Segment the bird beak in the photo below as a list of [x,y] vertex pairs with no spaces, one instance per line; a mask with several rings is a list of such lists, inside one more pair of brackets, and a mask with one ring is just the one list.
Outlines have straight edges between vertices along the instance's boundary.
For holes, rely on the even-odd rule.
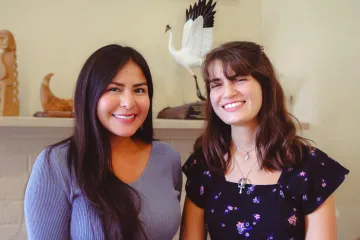
[[166,28],[165,33],[172,28],[168,25],[166,25]]

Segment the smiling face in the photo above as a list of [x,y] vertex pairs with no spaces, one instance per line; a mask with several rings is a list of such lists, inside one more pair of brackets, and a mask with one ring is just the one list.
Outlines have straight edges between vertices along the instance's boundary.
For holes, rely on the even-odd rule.
[[134,135],[137,130],[141,127],[148,114],[150,106],[150,99],[148,93],[147,81],[140,67],[132,61],[130,60],[115,76],[112,81],[107,87],[98,102],[97,109],[97,114],[101,123],[108,131],[117,136],[122,137],[130,137]]
[[224,70],[221,62],[216,61],[210,66],[209,72],[211,76],[210,80],[210,101],[213,109],[217,116],[225,123],[229,125],[240,126],[257,123],[257,116],[260,110],[262,103],[262,90],[260,85],[257,80],[250,75],[244,76],[239,76],[235,75],[229,79],[224,74]]

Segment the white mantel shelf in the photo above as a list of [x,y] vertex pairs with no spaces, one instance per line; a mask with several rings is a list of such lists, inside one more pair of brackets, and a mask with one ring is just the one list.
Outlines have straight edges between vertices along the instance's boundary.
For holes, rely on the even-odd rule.
[[[74,118],[55,118],[35,117],[31,117],[21,116],[19,117],[0,117],[0,127],[26,127],[30,128],[34,127],[39,128],[72,128],[74,125]],[[162,119],[153,119],[154,129],[202,129],[205,121],[199,120],[194,120]]]
[[[18,117],[0,117],[0,127],[14,127],[37,128],[72,128],[74,125],[74,118],[57,118],[35,117],[20,116]],[[205,122],[201,120],[189,120],[167,119],[153,119],[154,129],[186,129],[188,130],[195,129],[199,130],[203,128]],[[309,123],[301,123],[302,130],[309,130]]]

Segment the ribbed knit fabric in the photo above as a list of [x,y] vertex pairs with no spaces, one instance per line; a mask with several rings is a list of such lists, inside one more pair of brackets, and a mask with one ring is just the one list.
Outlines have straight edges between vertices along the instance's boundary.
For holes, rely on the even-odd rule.
[[[68,145],[64,145],[54,148],[50,155],[50,159],[46,159],[46,150],[42,151],[35,162],[26,188],[24,204],[26,226],[29,240],[92,239],[104,239],[102,225],[96,213],[89,207],[76,182],[75,178],[67,166],[66,157]],[[181,217],[180,201],[182,184],[182,179],[180,155],[171,147],[165,143],[154,141],[149,161],[141,177],[130,185],[140,193],[143,201],[139,219],[144,223],[144,229],[148,239],[165,240],[171,240],[179,228]]]

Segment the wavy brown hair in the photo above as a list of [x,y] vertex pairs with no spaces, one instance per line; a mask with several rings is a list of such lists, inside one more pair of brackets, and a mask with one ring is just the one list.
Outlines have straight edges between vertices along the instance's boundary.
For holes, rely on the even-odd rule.
[[304,151],[312,147],[308,140],[297,135],[297,131],[294,121],[300,122],[289,113],[286,107],[286,102],[284,92],[277,78],[272,64],[260,45],[252,42],[242,41],[228,42],[214,49],[206,55],[202,67],[202,72],[205,83],[208,98],[206,104],[206,120],[204,132],[196,141],[194,147],[194,154],[197,159],[201,160],[208,166],[210,170],[224,176],[230,161],[226,161],[224,155],[228,153],[228,159],[231,159],[231,148],[232,144],[231,133],[231,127],[223,122],[214,111],[211,105],[209,97],[210,91],[211,70],[215,62],[220,62],[223,67],[224,74],[228,79],[232,79],[236,76],[240,75],[245,76],[251,75],[261,85],[262,93],[262,105],[257,117],[259,124],[256,133],[256,152],[261,169],[272,171],[284,169],[300,162]]

